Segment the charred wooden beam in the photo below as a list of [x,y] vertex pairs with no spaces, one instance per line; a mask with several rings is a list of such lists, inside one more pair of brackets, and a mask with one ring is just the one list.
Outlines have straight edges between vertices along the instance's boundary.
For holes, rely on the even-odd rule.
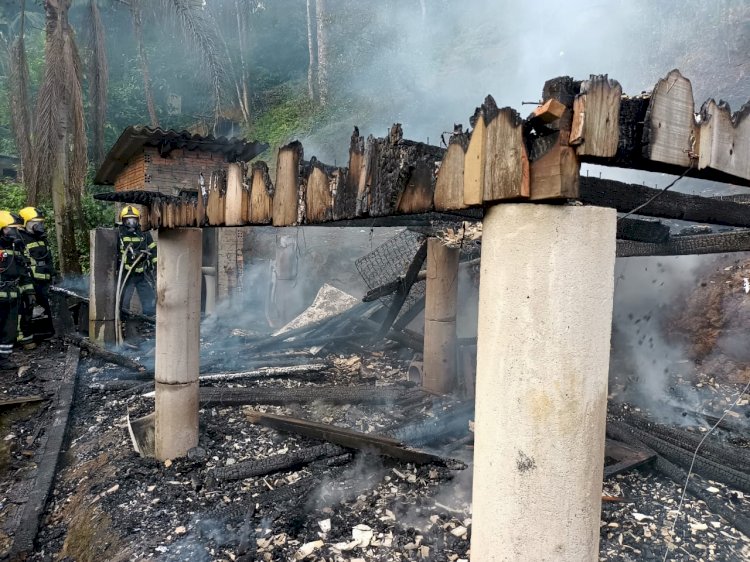
[[85,350],[91,355],[107,362],[119,365],[126,368],[139,372],[148,372],[147,367],[140,363],[119,353],[113,352],[102,348],[93,343],[88,339],[73,333],[63,335],[65,341],[73,345]]
[[269,388],[265,387],[251,388],[200,388],[200,401],[202,406],[272,405],[301,404],[309,404],[315,402],[322,402],[330,404],[387,404],[392,403],[410,393],[405,388],[397,387],[375,387],[370,385],[350,386],[332,386],[307,386],[291,388]]
[[584,176],[580,177],[580,200],[587,204],[615,208],[618,212],[627,213],[649,201],[648,205],[639,210],[637,214],[649,216],[737,227],[750,227],[750,214],[746,205],[730,200],[689,195],[672,191],[663,192],[658,189],[649,188],[641,185],[624,183],[612,180]]
[[750,147],[750,105],[746,104],[739,112],[732,114],[727,104],[717,104],[711,100],[705,103],[700,111],[700,121],[695,119],[696,111],[691,82],[674,70],[658,82],[650,94],[633,97],[622,97],[620,105],[618,150],[612,158],[588,154],[579,155],[584,162],[678,175],[693,166],[692,177],[750,187],[750,165],[746,156]]
[[347,453],[346,449],[327,443],[279,455],[236,463],[233,465],[216,468],[209,474],[219,481],[233,481],[270,474],[283,471],[295,470],[321,458],[335,457]]
[[365,169],[363,176],[365,184],[360,183],[359,197],[368,199],[361,206],[361,210],[371,216],[382,216],[425,212],[433,210],[433,197],[435,188],[437,163],[443,160],[445,149],[414,141],[404,139],[401,125],[397,123],[392,126],[387,137],[382,139],[369,138],[364,155]]
[[738,230],[730,232],[700,235],[671,236],[667,242],[662,244],[617,240],[617,257],[651,256],[670,255],[693,255],[750,251],[750,230]]
[[72,346],[67,349],[65,363],[64,374],[54,399],[52,411],[54,415],[52,422],[47,426],[44,444],[37,453],[35,460],[38,470],[27,501],[23,506],[17,528],[14,534],[9,559],[16,560],[25,560],[33,551],[34,543],[56,473],[61,452],[68,427],[68,420],[75,393],[80,350]]
[[43,396],[35,395],[33,396],[29,396],[5,399],[0,399],[0,409],[4,409],[27,405],[29,404],[41,402],[47,400],[47,398]]
[[344,447],[377,453],[408,462],[419,464],[435,463],[441,465],[445,465],[450,461],[427,452],[407,447],[395,439],[368,434],[353,430],[306,420],[257,412],[247,413],[248,421],[284,432],[295,433],[312,438],[330,442]]
[[447,150],[438,170],[434,198],[435,210],[452,210],[461,209],[467,206],[464,200],[464,175],[465,157],[469,142],[469,135],[459,130],[451,136]]
[[319,373],[331,367],[326,363],[315,363],[311,364],[302,364],[283,366],[266,366],[256,369],[235,372],[213,373],[200,374],[200,380],[204,382],[223,382],[237,380],[243,380],[269,378],[294,377],[302,374]]
[[535,200],[574,198],[578,195],[578,181],[580,164],[574,148],[570,144],[571,131],[573,125],[574,101],[581,89],[581,82],[569,77],[559,77],[546,82],[543,89],[543,101],[554,100],[564,107],[560,118],[542,127],[534,126],[532,135],[528,125],[525,140],[528,146],[530,165],[530,199]]
[[670,233],[669,227],[658,221],[633,219],[629,218],[620,218],[617,223],[617,239],[642,242],[657,243],[664,243],[668,241]]
[[420,246],[404,276],[403,282],[399,288],[393,300],[379,332],[379,337],[383,337],[390,329],[397,317],[418,275],[427,255],[427,242],[425,239]]
[[656,458],[656,454],[652,451],[626,444],[622,442],[611,439],[606,439],[605,444],[605,456],[614,459],[619,462],[604,467],[604,478],[610,478],[651,461]]

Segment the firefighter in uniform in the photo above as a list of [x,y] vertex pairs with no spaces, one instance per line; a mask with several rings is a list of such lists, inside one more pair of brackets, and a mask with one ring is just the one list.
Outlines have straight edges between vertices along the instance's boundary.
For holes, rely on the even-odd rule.
[[122,291],[121,308],[128,311],[134,290],[137,290],[144,314],[153,317],[155,313],[155,293],[152,285],[157,261],[157,252],[156,243],[149,232],[142,232],[140,228],[140,212],[132,206],[125,206],[120,213],[121,224],[119,228],[119,260],[123,266],[123,282],[129,271],[130,273]]
[[23,220],[18,214],[11,213],[14,223],[10,225],[16,252],[21,253],[17,258],[17,264],[22,272],[19,279],[18,292],[18,311],[17,344],[28,350],[36,348],[34,341],[33,326],[32,322],[33,312],[36,302],[30,265],[27,259],[25,245],[21,235],[23,228]]
[[42,307],[46,316],[46,320],[39,332],[33,335],[38,339],[45,339],[54,335],[51,310],[49,298],[51,281],[55,275],[54,264],[48,242],[44,224],[44,217],[39,210],[33,207],[25,207],[18,212],[23,221],[24,229],[18,231],[25,246],[25,255],[30,267],[34,293],[37,305]]
[[4,210],[0,212],[0,371],[8,371],[15,370],[16,366],[11,359],[12,350],[17,338],[18,326],[19,286],[23,277],[26,273],[22,250],[20,248],[17,232],[14,226],[16,220],[9,211]]

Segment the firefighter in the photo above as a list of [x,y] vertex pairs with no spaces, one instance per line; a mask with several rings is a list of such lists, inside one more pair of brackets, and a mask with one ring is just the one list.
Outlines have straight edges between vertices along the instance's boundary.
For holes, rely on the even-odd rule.
[[119,228],[119,256],[120,264],[124,264],[123,269],[123,280],[125,284],[122,290],[121,308],[128,311],[134,290],[137,290],[144,314],[150,316],[155,315],[155,293],[153,285],[157,259],[157,252],[156,243],[149,232],[142,232],[140,228],[140,212],[132,206],[125,206],[120,213],[121,224]]
[[55,272],[53,258],[48,243],[44,222],[44,217],[40,211],[33,207],[25,207],[18,212],[23,221],[23,229],[18,231],[25,246],[25,256],[30,268],[34,294],[37,305],[41,306],[44,311],[46,319],[39,332],[34,334],[35,339],[41,340],[46,339],[54,335],[54,329],[52,321],[52,315],[49,298],[50,288]]
[[14,226],[16,220],[10,212],[3,209],[0,213],[0,371],[11,371],[17,368],[11,358],[12,350],[17,338],[18,328],[19,287],[26,272],[23,256],[23,252],[20,248],[17,230]]
[[16,262],[21,271],[18,287],[18,311],[17,344],[28,350],[35,349],[32,318],[36,302],[30,265],[27,259],[25,245],[21,235],[23,228],[23,219],[15,213],[11,213],[14,222],[8,227],[12,230],[12,235],[14,239],[14,250],[20,254],[16,258]]

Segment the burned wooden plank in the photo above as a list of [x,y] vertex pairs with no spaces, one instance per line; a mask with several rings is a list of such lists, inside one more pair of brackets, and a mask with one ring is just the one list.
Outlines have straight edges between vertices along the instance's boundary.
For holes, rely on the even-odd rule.
[[581,92],[574,100],[574,112],[571,130],[570,144],[577,146],[576,151],[579,156],[588,155],[606,157],[611,157],[615,155],[618,147],[619,135],[619,119],[622,91],[622,87],[617,81],[609,79],[607,75],[591,76],[589,80],[581,83]]
[[46,400],[47,398],[43,396],[36,395],[32,396],[19,397],[6,399],[0,399],[0,409],[6,409],[24,405],[36,403]]
[[470,121],[474,128],[469,139],[464,161],[464,186],[463,205],[474,205],[510,199],[525,198],[529,196],[529,163],[523,136],[522,120],[516,111],[511,108],[498,108],[493,96],[487,96],[481,106],[477,107]]
[[534,200],[575,198],[578,194],[578,181],[580,164],[574,147],[570,146],[570,139],[573,122],[573,108],[575,97],[580,93],[581,83],[570,77],[559,77],[545,82],[543,93],[543,101],[554,99],[565,107],[561,117],[547,125],[533,136],[527,134],[526,139],[529,144],[530,176],[530,198]]
[[411,392],[401,387],[377,387],[370,385],[344,386],[338,385],[325,385],[323,386],[307,386],[290,388],[266,387],[242,388],[226,388],[208,387],[200,389],[200,401],[202,406],[273,405],[298,404],[306,404],[317,402],[332,404],[388,404],[400,399]]
[[68,420],[75,391],[80,350],[73,346],[69,346],[66,353],[64,374],[55,397],[53,406],[54,418],[47,430],[46,442],[39,450],[35,459],[38,469],[33,488],[23,509],[18,528],[14,535],[10,559],[15,560],[22,560],[33,551],[33,545],[57,469],[59,459],[68,426]]
[[659,221],[634,219],[628,218],[620,218],[617,222],[617,239],[642,242],[659,243],[665,243],[669,239],[670,231],[669,227],[663,224]]
[[669,191],[663,193],[658,189],[649,188],[641,185],[624,183],[612,180],[584,176],[580,177],[580,200],[587,204],[615,208],[619,212],[627,213],[659,195],[639,211],[638,214],[650,216],[737,227],[750,227],[750,216],[747,206],[730,199],[722,198],[710,198]]
[[369,192],[369,207],[367,211],[370,216],[384,216],[393,214],[427,212],[432,210],[436,178],[436,164],[443,159],[445,150],[441,148],[403,138],[403,132],[400,124],[396,123],[391,128],[387,137],[383,139],[368,139],[365,155],[365,179],[370,190],[364,189],[365,193]]
[[71,333],[63,335],[66,342],[85,350],[91,355],[105,361],[130,369],[140,372],[147,372],[148,370],[144,365],[119,353],[113,352],[102,348],[93,343],[88,339],[76,334]]
[[284,432],[295,433],[312,438],[330,442],[340,446],[380,454],[408,462],[419,464],[433,463],[443,465],[448,464],[447,460],[427,452],[406,447],[396,439],[368,434],[353,430],[307,420],[257,412],[252,412],[247,414],[248,421]]
[[467,206],[464,202],[464,175],[465,157],[469,142],[469,134],[459,131],[451,136],[448,148],[438,170],[434,198],[435,210],[452,210],[461,209]]
[[604,467],[604,478],[610,478],[617,475],[642,465],[656,458],[656,454],[650,450],[641,448],[608,438],[605,442],[605,456],[614,459],[619,462]]
[[698,169],[710,168],[739,177],[750,179],[750,116],[750,102],[746,103],[739,111],[733,114],[729,106],[725,101],[717,103],[712,99],[704,103],[700,112],[699,156]]
[[334,212],[334,197],[345,178],[345,172],[335,167],[323,164],[314,157],[309,162],[303,165],[303,180],[306,184],[303,190],[305,195],[305,222],[313,224],[332,221]]
[[252,224],[268,224],[272,222],[273,212],[273,200],[275,189],[270,177],[268,167],[266,163],[261,161],[252,164],[252,168],[249,207],[247,213],[247,221]]
[[365,174],[365,146],[364,139],[360,134],[359,129],[355,126],[350,141],[348,168],[344,182],[340,182],[334,199],[333,220],[351,219],[355,217],[357,213],[357,197],[360,183],[364,181],[362,176]]
[[294,470],[320,459],[334,457],[344,454],[348,451],[338,446],[326,443],[283,454],[260,459],[255,459],[213,469],[210,474],[214,478],[219,481],[233,481],[270,474],[283,471]]
[[412,287],[427,256],[427,242],[425,239],[420,246],[412,262],[404,275],[403,281],[395,296],[381,327],[378,336],[383,337],[390,329],[397,317]]
[[292,377],[296,375],[314,373],[318,373],[331,367],[326,363],[312,363],[308,364],[301,364],[281,366],[264,366],[256,369],[234,372],[200,374],[200,380],[204,382],[222,382],[238,380],[285,377]]
[[273,201],[273,214],[272,221],[274,226],[290,226],[298,223],[300,179],[300,167],[303,157],[303,151],[302,144],[297,140],[279,149],[277,164],[276,183]]
[[658,81],[652,93],[644,122],[643,139],[643,156],[651,161],[671,164],[684,168],[691,166],[697,152],[698,128],[695,119],[695,107],[691,83],[675,68],[664,78]]
[[672,236],[666,243],[660,244],[617,240],[617,257],[676,255],[693,255],[750,251],[750,230],[738,230],[730,232],[700,235],[678,236]]

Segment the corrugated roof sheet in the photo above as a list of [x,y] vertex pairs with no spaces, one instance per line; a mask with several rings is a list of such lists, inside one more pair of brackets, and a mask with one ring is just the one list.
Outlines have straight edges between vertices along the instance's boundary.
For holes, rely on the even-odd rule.
[[167,153],[172,150],[183,148],[191,151],[195,150],[223,154],[229,162],[248,161],[269,148],[267,144],[244,139],[196,135],[186,131],[165,130],[160,128],[152,128],[145,126],[131,126],[126,128],[112,147],[93,180],[95,184],[104,185],[113,185],[116,177],[134,156],[147,146],[159,148],[160,152]]

